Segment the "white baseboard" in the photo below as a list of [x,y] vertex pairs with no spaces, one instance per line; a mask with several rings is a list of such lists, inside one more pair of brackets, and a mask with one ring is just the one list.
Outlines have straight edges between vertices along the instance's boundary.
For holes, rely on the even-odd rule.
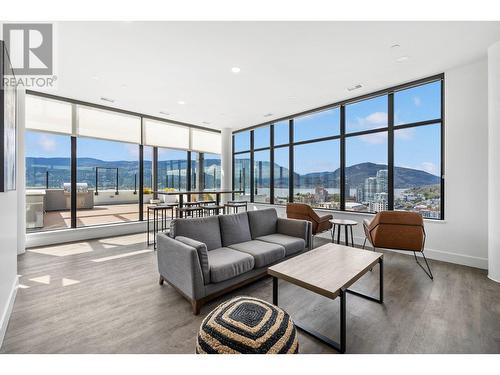
[[[488,262],[487,258],[476,257],[467,255],[432,249],[426,247],[425,254],[428,259],[430,259],[442,261],[457,264],[483,269],[488,269]],[[360,246],[363,244],[365,237],[355,236],[354,239],[355,244]],[[403,251],[391,250],[405,255],[409,255],[413,256],[413,254]],[[324,232],[320,237],[324,238],[331,239],[330,235]],[[343,237],[340,239],[343,240]],[[369,244],[366,246],[370,246]]]
[[18,276],[16,275],[9,297],[7,304],[0,318],[0,349],[2,346],[3,342],[7,329],[10,317],[13,309],[18,287]]

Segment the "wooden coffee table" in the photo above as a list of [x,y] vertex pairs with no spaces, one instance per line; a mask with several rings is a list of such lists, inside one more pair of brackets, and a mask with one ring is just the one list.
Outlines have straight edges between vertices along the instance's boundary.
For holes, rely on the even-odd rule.
[[[372,251],[358,249],[336,244],[327,244],[275,265],[268,269],[268,274],[273,277],[273,304],[278,305],[278,278],[333,300],[340,296],[340,344],[309,328],[301,322],[295,322],[297,327],[343,354],[346,349],[346,294],[348,293],[379,303],[383,303],[383,254]],[[348,289],[353,284],[366,273],[379,263],[379,299]]]

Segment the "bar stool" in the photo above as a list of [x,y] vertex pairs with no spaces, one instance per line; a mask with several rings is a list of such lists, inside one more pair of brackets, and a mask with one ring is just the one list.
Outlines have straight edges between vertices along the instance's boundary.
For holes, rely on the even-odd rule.
[[203,208],[205,216],[217,215],[220,215],[221,212],[221,210],[223,214],[225,209],[225,206],[222,205],[211,204],[207,205],[202,205],[201,208]]
[[[179,212],[182,212],[184,215],[184,217],[190,216],[191,217],[202,217],[204,211],[202,207],[195,205],[190,206],[192,207],[185,207],[179,208]],[[189,202],[192,203],[194,202]]]
[[171,209],[171,218],[174,219],[174,209],[178,206],[175,202],[170,204],[165,204],[151,205],[147,206],[147,245],[150,246],[150,234],[151,230],[150,219],[150,212],[152,212],[153,222],[153,241],[154,249],[156,250],[157,241],[156,240],[157,233],[160,231],[160,223],[162,233],[167,227],[167,211]]
[[248,208],[248,202],[246,201],[229,201],[224,204],[225,208],[224,210],[226,214],[233,213],[238,213],[240,207],[243,208],[243,206],[246,212]]

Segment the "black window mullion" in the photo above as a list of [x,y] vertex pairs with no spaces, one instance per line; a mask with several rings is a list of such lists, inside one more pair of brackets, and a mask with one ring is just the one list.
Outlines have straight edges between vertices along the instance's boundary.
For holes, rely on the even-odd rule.
[[70,183],[71,185],[70,190],[71,188],[71,228],[77,228],[77,139],[75,136],[71,136],[71,179]]
[[[187,157],[186,176],[186,190],[188,191],[192,189],[191,172],[191,160],[192,154],[191,156],[191,151],[187,151]],[[191,200],[191,195],[188,195],[187,197],[187,201],[190,202]],[[201,190],[201,187],[198,187],[199,190]]]
[[441,129],[441,158],[440,162],[441,166],[441,170],[440,171],[441,175],[440,197],[440,207],[441,211],[440,215],[440,219],[444,221],[445,209],[444,205],[445,185],[445,170],[444,166],[445,156],[445,140],[444,142],[445,132],[444,124],[445,118],[445,112],[444,87],[445,83],[443,78],[441,78],[441,121],[440,125]]
[[293,204],[294,190],[294,148],[293,144],[294,140],[294,132],[293,119],[290,119],[289,122],[289,162],[289,196],[288,201]]
[[141,145],[139,145],[139,220],[142,221],[144,220],[143,214],[144,196],[143,198],[144,190],[144,147],[141,143]]
[[388,98],[388,182],[387,186],[388,200],[388,210],[394,210],[394,93],[389,93]]
[[346,161],[345,154],[345,107],[343,104],[340,108],[340,131],[341,135],[340,142],[340,183],[339,181],[340,187],[340,210],[345,212],[345,201],[346,197],[345,192],[345,165]]
[[153,197],[154,199],[158,199],[158,194],[156,193],[158,189],[158,147],[153,147],[152,173],[153,175],[152,178],[152,188],[154,192]]
[[274,124],[271,124],[270,127],[270,176],[269,180],[270,204],[274,204]]
[[[234,192],[235,188],[235,177],[236,179],[235,172],[235,143],[234,145],[235,137],[233,132],[232,137],[232,159],[231,163],[232,163],[231,167],[232,181],[232,189]],[[235,198],[235,194],[233,193],[231,195],[233,201]]]
[[250,202],[254,202],[255,191],[254,170],[254,132],[253,129],[250,133]]

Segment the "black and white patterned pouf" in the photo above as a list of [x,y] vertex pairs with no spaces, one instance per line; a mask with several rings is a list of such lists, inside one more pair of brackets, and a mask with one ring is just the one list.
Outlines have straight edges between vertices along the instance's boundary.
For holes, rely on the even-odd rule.
[[198,334],[196,349],[196,353],[233,354],[239,353],[256,354],[275,354],[298,353],[298,338],[295,326],[288,314],[280,308],[260,299],[249,297],[236,297],[220,305],[210,313],[203,321]]

